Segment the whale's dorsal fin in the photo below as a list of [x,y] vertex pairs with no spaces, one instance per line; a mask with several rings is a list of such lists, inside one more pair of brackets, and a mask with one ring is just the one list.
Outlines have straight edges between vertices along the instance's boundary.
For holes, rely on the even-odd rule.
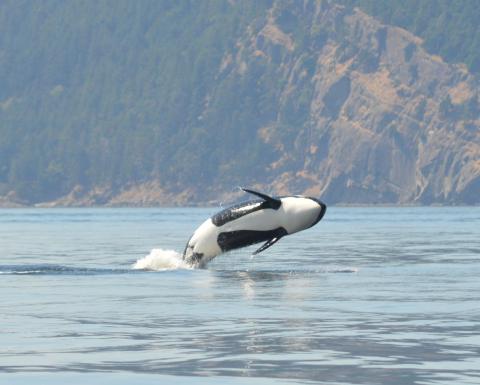
[[281,202],[279,199],[273,198],[265,194],[252,190],[244,188],[241,189],[246,192],[257,196],[270,203],[272,208],[276,210],[281,206]]

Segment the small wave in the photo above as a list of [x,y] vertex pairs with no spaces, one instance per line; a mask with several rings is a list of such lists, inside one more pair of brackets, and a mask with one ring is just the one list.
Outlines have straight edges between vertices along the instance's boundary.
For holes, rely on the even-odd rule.
[[78,267],[49,264],[38,264],[34,265],[4,265],[0,266],[0,275],[90,275],[113,274],[126,274],[132,271],[129,269],[119,269],[97,268],[82,268]]
[[336,268],[331,268],[325,269],[325,271],[323,272],[330,273],[358,273],[358,268],[354,267],[348,267],[342,268],[344,267],[340,267]]
[[135,269],[142,270],[161,271],[165,270],[186,269],[191,269],[192,267],[183,261],[183,258],[181,254],[173,250],[156,249],[152,249],[150,253],[146,256],[138,260],[133,264],[132,268]]

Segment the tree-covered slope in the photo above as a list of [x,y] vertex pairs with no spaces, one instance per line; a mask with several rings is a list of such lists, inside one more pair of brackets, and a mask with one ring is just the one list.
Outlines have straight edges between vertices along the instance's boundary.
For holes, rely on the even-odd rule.
[[[477,191],[480,186],[478,79],[461,66],[449,64],[427,53],[421,40],[401,29],[387,26],[356,9],[352,1],[345,6],[326,1],[146,1],[77,1],[44,0],[40,2],[6,0],[0,3],[0,198],[0,202],[34,203],[52,201],[62,204],[164,204],[206,202],[224,197],[238,185],[254,185],[279,193],[306,193],[325,196],[329,203],[390,203],[401,202],[478,203]],[[414,17],[414,7],[409,2],[405,8],[407,21]],[[466,62],[468,50],[461,48],[459,58]],[[437,25],[442,19],[434,15],[428,25]],[[454,17],[469,20],[471,16],[464,12]],[[396,21],[386,13],[378,16],[388,21]],[[458,21],[441,30],[446,35]],[[389,10],[396,15],[397,5],[391,4]],[[474,11],[474,3],[464,3]]]
[[[13,189],[22,200],[33,201],[55,199],[79,185],[88,190],[96,186],[110,186],[115,189],[154,178],[173,184],[197,183],[217,172],[215,158],[233,149],[214,132],[225,127],[210,127],[213,131],[206,133],[199,120],[224,53],[233,47],[237,35],[259,14],[264,14],[265,3],[247,2],[233,6],[223,1],[105,1],[69,2],[54,0],[36,2],[15,0],[0,3],[0,102],[0,195]],[[230,144],[242,139],[243,131],[239,129],[228,135]],[[222,114],[231,115],[233,106],[229,104]],[[206,157],[212,157],[208,167],[202,167]]]
[[460,1],[444,0],[412,0],[396,1],[374,0],[341,0],[338,2],[350,6],[358,6],[367,13],[379,19],[383,22],[404,28],[424,39],[424,47],[430,52],[441,56],[450,63],[465,63],[472,72],[480,73],[480,5],[477,0],[464,0]]

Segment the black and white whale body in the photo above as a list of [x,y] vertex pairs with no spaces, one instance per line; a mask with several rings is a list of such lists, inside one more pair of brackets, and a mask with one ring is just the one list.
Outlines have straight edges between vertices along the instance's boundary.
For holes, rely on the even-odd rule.
[[312,197],[296,196],[272,197],[252,190],[244,189],[244,191],[255,195],[261,199],[252,200],[232,206],[216,214],[204,222],[194,233],[186,245],[183,256],[184,261],[195,267],[204,267],[211,259],[224,252],[262,242],[266,242],[253,253],[259,253],[271,246],[284,236],[312,227],[321,220],[326,211],[326,204]]

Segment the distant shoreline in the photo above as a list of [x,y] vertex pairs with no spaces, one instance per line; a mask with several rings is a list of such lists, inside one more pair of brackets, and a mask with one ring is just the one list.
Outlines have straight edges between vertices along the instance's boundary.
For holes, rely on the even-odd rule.
[[[126,209],[154,209],[187,208],[207,208],[224,207],[228,205],[204,204],[200,203],[187,205],[172,204],[158,205],[111,205],[107,204],[103,205],[48,205],[38,204],[26,205],[11,203],[13,204],[4,204],[0,204],[0,209],[37,209],[41,210],[46,209]],[[328,207],[345,208],[397,208],[449,208],[472,207],[480,207],[480,203],[472,205],[462,204],[446,204],[436,203],[429,205],[410,203],[402,204],[388,203],[376,204],[354,203],[340,203],[328,205]]]

